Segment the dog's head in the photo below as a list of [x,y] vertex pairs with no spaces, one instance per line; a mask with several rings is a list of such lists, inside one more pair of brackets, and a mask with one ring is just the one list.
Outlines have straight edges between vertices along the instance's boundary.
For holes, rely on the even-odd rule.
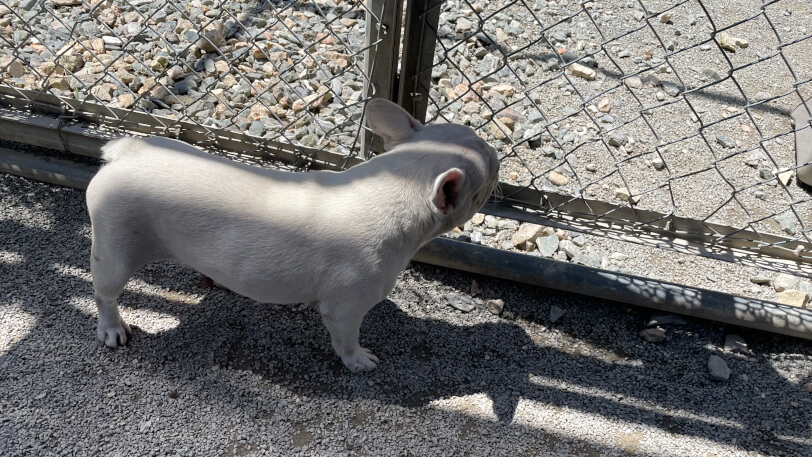
[[434,212],[445,219],[443,226],[445,230],[461,225],[476,213],[485,203],[498,182],[499,161],[495,149],[477,135],[473,129],[462,125],[448,124],[423,125],[394,103],[381,99],[373,99],[366,106],[366,125],[383,139],[386,152],[416,155],[424,166],[431,174],[426,185],[426,196]]

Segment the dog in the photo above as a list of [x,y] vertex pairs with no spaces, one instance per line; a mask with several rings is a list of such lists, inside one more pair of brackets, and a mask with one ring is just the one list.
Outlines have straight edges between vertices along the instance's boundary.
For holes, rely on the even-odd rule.
[[498,181],[499,162],[495,150],[469,127],[452,124],[423,125],[394,103],[375,98],[366,105],[366,125],[383,139],[385,152],[343,172],[319,171],[297,173],[255,167],[208,154],[186,143],[161,137],[115,139],[101,148],[104,164],[88,185],[86,199],[92,226],[91,273],[99,319],[97,338],[110,347],[125,345],[132,333],[118,311],[117,299],[131,276],[145,263],[170,260],[191,267],[234,292],[260,302],[284,304],[317,303],[335,351],[351,372],[375,370],[380,359],[359,344],[359,330],[365,314],[392,291],[398,275],[422,245],[470,219],[485,203]]

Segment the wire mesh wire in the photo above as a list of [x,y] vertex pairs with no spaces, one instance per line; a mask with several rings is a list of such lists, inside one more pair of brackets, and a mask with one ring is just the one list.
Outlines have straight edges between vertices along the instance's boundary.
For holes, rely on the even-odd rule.
[[[762,239],[768,234],[809,243],[812,229],[812,201],[809,188],[799,183],[792,172],[806,163],[795,161],[794,128],[809,129],[809,124],[793,126],[790,112],[812,95],[812,36],[807,28],[812,8],[808,2],[797,0],[722,2],[683,0],[578,2],[574,1],[429,1],[423,20],[436,47],[432,68],[421,68],[419,74],[431,73],[431,84],[419,86],[417,75],[412,75],[413,91],[429,95],[428,121],[469,123],[503,152],[501,182],[559,197],[552,211],[579,202],[583,213],[597,220],[611,220],[620,208],[632,209],[632,223],[645,226],[674,216],[698,220],[701,233],[716,233],[717,239],[745,235],[761,245],[775,243]],[[438,27],[425,18],[439,14]],[[714,224],[733,228],[720,234]],[[611,203],[597,207],[593,202]]]
[[362,112],[367,97],[364,52],[368,47],[365,36],[366,9],[363,2],[320,0],[310,2],[249,0],[223,2],[212,0],[90,0],[1,0],[0,62],[3,84],[24,91],[49,93],[62,99],[102,104],[113,109],[105,114],[105,122],[124,129],[135,112],[150,114],[147,121],[170,132],[189,123],[205,133],[220,130],[243,133],[256,144],[269,141],[351,155],[358,154]]

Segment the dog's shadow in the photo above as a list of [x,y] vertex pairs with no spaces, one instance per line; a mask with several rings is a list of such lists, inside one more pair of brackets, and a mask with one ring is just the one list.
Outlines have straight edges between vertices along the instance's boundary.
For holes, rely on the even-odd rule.
[[[228,291],[211,288],[196,310],[178,311],[171,302],[164,305],[159,297],[141,297],[125,292],[120,299],[125,305],[135,299],[147,308],[180,317],[180,325],[170,330],[146,335],[132,320],[134,336],[128,349],[134,356],[152,357],[158,352],[191,373],[198,371],[201,363],[224,369],[250,371],[298,393],[339,398],[369,398],[410,407],[424,406],[435,400],[484,392],[493,402],[493,412],[502,422],[509,422],[514,416],[520,395],[528,389],[528,357],[532,357],[534,343],[520,326],[504,320],[467,326],[455,325],[439,319],[412,317],[390,300],[379,303],[367,316],[361,330],[361,344],[374,352],[382,361],[377,369],[369,373],[353,374],[344,367],[330,345],[329,337],[316,306],[259,304]],[[188,353],[189,342],[194,342],[201,357],[206,356],[207,360],[173,357],[174,353]],[[217,313],[223,306],[243,308],[240,312]],[[151,275],[147,279],[158,279]]]

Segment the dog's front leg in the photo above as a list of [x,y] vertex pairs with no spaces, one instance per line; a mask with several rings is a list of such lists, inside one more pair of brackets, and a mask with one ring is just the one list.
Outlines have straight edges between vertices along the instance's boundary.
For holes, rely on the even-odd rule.
[[351,304],[336,302],[320,302],[320,310],[324,323],[330,335],[333,348],[341,358],[344,365],[351,371],[355,373],[374,370],[379,362],[378,358],[367,349],[360,346],[359,341],[360,326],[365,315],[376,303],[369,305],[365,303],[361,304],[355,303]]

